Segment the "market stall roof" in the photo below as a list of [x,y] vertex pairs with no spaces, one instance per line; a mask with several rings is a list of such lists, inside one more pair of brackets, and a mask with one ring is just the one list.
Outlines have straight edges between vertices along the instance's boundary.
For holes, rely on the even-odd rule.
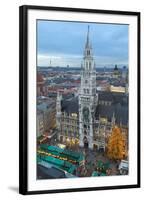
[[93,170],[92,177],[99,176],[100,176],[99,173],[100,172],[94,171]]
[[104,173],[96,172],[98,171],[93,171],[92,176],[93,177],[102,176],[106,176],[106,174]]
[[39,164],[38,163],[37,170],[38,176],[43,179],[52,178],[65,178],[66,177],[64,171],[61,170],[57,168],[51,167],[52,168],[47,168]]
[[70,173],[73,173],[76,168],[76,166],[67,161],[61,160],[57,158],[55,158],[51,156],[48,156],[42,155],[38,157],[40,158],[38,159],[40,159],[46,162],[51,163],[55,166],[57,166],[57,167]]
[[41,143],[40,148],[45,150],[54,154],[56,154],[63,157],[68,157],[73,160],[73,159],[77,161],[81,161],[84,160],[84,156],[83,154],[79,152],[75,152],[70,150],[61,148],[56,146],[50,146],[46,144],[42,144]]

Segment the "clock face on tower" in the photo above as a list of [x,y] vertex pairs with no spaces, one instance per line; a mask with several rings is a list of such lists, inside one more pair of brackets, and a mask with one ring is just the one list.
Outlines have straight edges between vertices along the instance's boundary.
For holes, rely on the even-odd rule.
[[88,122],[89,120],[89,108],[85,107],[83,109],[83,117],[84,121]]

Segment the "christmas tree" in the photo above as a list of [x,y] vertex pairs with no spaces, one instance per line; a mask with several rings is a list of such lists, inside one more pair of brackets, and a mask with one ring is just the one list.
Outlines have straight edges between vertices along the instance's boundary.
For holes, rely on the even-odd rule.
[[125,139],[121,131],[121,129],[115,126],[112,130],[112,133],[110,137],[109,138],[107,148],[107,154],[110,159],[119,160],[124,159],[126,155],[125,143]]

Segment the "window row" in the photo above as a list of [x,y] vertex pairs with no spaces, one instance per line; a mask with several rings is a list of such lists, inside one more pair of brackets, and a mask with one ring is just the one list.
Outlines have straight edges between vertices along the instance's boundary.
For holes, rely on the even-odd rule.
[[91,61],[86,61],[86,68],[87,70],[91,70]]

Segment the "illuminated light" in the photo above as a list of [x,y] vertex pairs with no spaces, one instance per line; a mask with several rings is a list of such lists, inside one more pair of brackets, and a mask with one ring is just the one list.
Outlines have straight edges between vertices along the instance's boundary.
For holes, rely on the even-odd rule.
[[110,89],[112,92],[116,92],[125,93],[125,89],[126,91],[125,87],[119,86],[116,87],[116,86],[111,85]]
[[70,142],[70,139],[68,138],[65,140],[68,142]]
[[59,147],[63,149],[67,146],[63,144],[58,144]]
[[73,117],[77,117],[77,114],[76,113],[72,113],[71,116]]

